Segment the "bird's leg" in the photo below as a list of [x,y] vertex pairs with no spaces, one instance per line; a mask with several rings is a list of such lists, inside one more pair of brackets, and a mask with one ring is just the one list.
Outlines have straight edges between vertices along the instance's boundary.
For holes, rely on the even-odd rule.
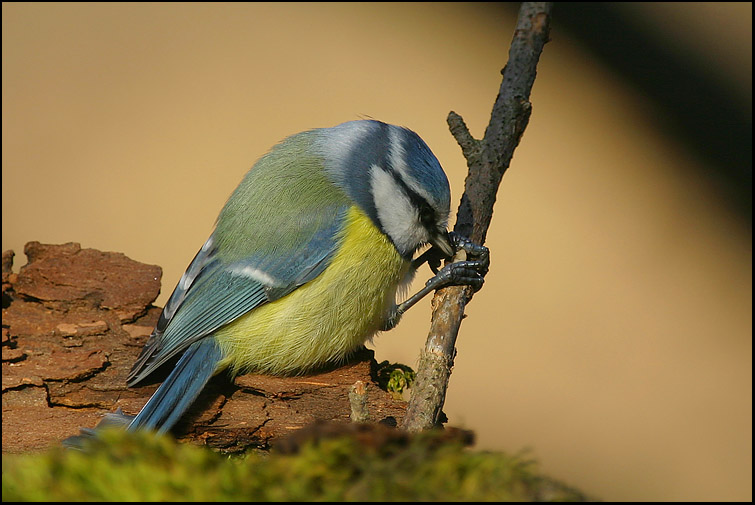
[[412,261],[412,268],[417,268],[426,261],[435,274],[421,290],[403,302],[394,306],[383,324],[381,330],[388,331],[397,325],[403,313],[432,291],[448,286],[459,285],[470,285],[476,293],[484,284],[484,277],[488,271],[489,265],[489,252],[488,248],[474,243],[467,238],[451,231],[449,237],[454,248],[457,252],[453,259],[460,258],[438,270],[440,259],[445,256],[434,247],[430,249]]

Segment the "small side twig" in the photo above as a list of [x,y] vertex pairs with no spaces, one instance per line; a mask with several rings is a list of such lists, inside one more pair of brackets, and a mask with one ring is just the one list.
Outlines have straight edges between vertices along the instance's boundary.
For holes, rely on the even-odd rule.
[[479,159],[481,142],[473,137],[462,117],[452,111],[448,115],[447,121],[451,133],[454,137],[462,150],[462,153],[467,160],[475,160]]
[[[473,138],[461,116],[452,111],[447,118],[450,131],[461,147],[469,168],[454,230],[480,244],[484,243],[491,219],[498,187],[529,120],[531,109],[529,98],[536,74],[536,67],[544,45],[549,37],[551,2],[524,2],[521,6],[507,64],[502,71],[503,78],[484,137],[481,141]],[[402,427],[410,431],[417,431],[437,425],[443,404],[455,354],[455,344],[466,304],[472,297],[472,289],[467,286],[455,286],[438,290],[434,296],[432,322],[426,345],[421,354],[416,378]]]

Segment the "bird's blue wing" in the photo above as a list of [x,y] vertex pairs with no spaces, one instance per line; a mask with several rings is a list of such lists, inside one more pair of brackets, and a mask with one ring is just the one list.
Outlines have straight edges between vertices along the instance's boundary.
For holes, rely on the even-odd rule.
[[274,247],[263,251],[251,251],[246,257],[229,259],[218,252],[215,234],[211,236],[196,256],[179,282],[165,306],[155,329],[129,374],[128,386],[135,385],[168,360],[217,329],[265,303],[278,299],[319,275],[328,265],[338,246],[339,234],[349,207],[344,205],[319,208],[316,230],[297,246]]

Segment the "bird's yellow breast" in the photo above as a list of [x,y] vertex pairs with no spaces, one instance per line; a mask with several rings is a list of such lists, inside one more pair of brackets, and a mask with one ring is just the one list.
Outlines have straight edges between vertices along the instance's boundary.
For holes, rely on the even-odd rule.
[[324,364],[341,360],[371,337],[378,329],[395,299],[397,289],[407,275],[410,263],[401,257],[391,243],[357,207],[351,207],[347,217],[347,223],[340,238],[340,247],[329,265],[319,276],[280,299],[255,309],[218,330],[214,334],[225,356],[220,366],[230,366],[233,371],[256,371],[275,374],[290,374],[301,373]]

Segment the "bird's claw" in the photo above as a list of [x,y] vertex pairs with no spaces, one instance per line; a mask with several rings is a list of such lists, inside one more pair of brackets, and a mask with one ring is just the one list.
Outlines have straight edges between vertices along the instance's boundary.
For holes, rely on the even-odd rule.
[[486,273],[489,266],[489,249],[485,246],[474,243],[470,239],[455,232],[449,232],[449,238],[456,251],[463,250],[467,253],[467,255],[475,258],[484,264]]
[[428,260],[428,264],[436,275],[427,282],[426,286],[435,289],[455,285],[469,285],[476,292],[481,288],[484,282],[484,277],[488,272],[490,261],[488,248],[473,242],[469,239],[455,232],[449,232],[449,238],[456,251],[463,250],[467,253],[467,259],[451,263],[439,270],[440,258],[433,257]]

